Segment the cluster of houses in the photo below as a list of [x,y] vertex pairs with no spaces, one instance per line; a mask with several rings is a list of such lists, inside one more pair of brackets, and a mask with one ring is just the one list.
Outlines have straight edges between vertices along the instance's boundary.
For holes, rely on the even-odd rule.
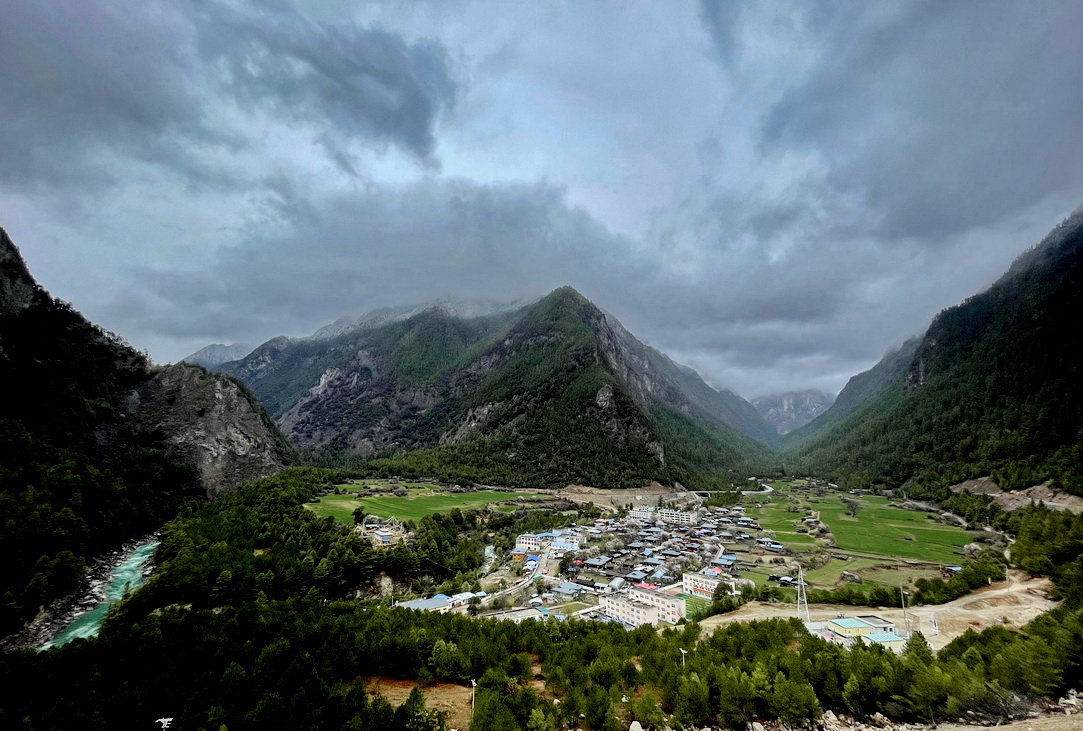
[[[508,614],[509,620],[538,615],[546,604],[564,604],[586,593],[598,596],[597,618],[621,623],[631,627],[664,623],[675,624],[687,616],[689,598],[711,600],[721,584],[726,594],[737,595],[737,571],[756,565],[753,561],[741,561],[739,552],[785,550],[771,538],[756,537],[761,527],[738,506],[686,511],[660,507],[631,508],[623,518],[599,518],[592,523],[544,532],[518,535],[510,559],[521,564],[523,575],[541,575],[540,565],[546,558],[556,560],[575,553],[561,582],[530,598],[528,609]],[[470,600],[470,596],[438,597],[403,603],[399,606],[429,611],[448,611]]]
[[[680,580],[681,574],[692,564],[708,564],[713,573],[736,575],[743,563],[752,566],[754,562],[740,560],[736,553],[757,550],[783,552],[785,548],[772,538],[758,538],[753,534],[761,529],[753,518],[744,516],[743,507],[719,508],[709,511],[685,511],[648,507],[631,509],[625,518],[598,519],[586,532],[586,536],[609,537],[607,553],[595,553],[598,549],[591,549],[579,555],[568,570],[574,581],[593,588],[620,578],[630,583],[671,584]],[[622,547],[613,549],[614,542]]]
[[822,622],[805,622],[806,629],[812,634],[848,648],[859,642],[871,645],[878,645],[897,653],[904,649],[906,640],[897,634],[895,625],[891,622],[874,615],[863,615],[854,618],[842,616]]

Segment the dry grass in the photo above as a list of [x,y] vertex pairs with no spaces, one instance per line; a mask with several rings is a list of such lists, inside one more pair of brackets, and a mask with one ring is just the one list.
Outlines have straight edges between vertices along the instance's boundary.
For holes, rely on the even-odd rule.
[[[422,686],[422,691],[428,708],[442,711],[446,714],[449,728],[456,729],[467,729],[470,721],[471,703],[471,691],[469,687],[446,683],[438,683],[433,686]],[[395,708],[405,702],[413,688],[417,685],[416,681],[374,676],[363,676],[367,692],[382,694]]]

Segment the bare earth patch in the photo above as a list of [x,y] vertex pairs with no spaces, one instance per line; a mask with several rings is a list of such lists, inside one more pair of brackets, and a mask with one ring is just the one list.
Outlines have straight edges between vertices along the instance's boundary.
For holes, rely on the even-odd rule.
[[[923,632],[933,649],[939,650],[968,629],[979,631],[994,626],[1019,628],[1041,614],[1054,608],[1058,603],[1049,598],[1052,585],[1047,578],[1032,578],[1023,572],[1012,571],[1008,582],[999,582],[943,605],[914,607],[906,609],[913,630]],[[733,622],[784,617],[796,617],[796,605],[752,602],[734,612],[709,618],[700,623],[705,628],[712,628]],[[836,617],[840,612],[847,616],[874,614],[895,623],[900,631],[904,631],[902,607],[868,607],[814,604],[809,606],[812,621],[824,621]],[[934,634],[932,621],[935,617],[940,634]]]
[[[1083,719],[1078,715],[1073,716],[1052,716],[1015,722],[1008,724],[997,726],[998,731],[1079,731],[1083,726]],[[985,731],[987,727],[971,725],[942,724],[937,727],[938,731]]]
[[[449,728],[456,729],[467,729],[470,721],[471,705],[471,688],[449,683],[438,683],[433,686],[421,686],[428,710],[434,709],[442,711],[446,714]],[[384,677],[362,676],[367,692],[384,696],[394,708],[406,701],[413,688],[418,685],[417,681]]]
[[982,477],[951,486],[952,491],[989,495],[1004,510],[1014,510],[1028,505],[1032,502],[1043,501],[1049,508],[1078,513],[1083,512],[1083,498],[1058,491],[1052,488],[1046,483],[1018,491],[1004,491],[989,477]]
[[616,490],[592,487],[581,485],[570,485],[559,491],[560,496],[577,503],[586,503],[591,502],[600,507],[611,510],[615,509],[615,505],[626,505],[630,503],[639,506],[656,506],[659,497],[665,495],[687,495],[691,499],[695,499],[694,495],[684,490],[663,485],[657,482],[653,482],[647,487],[622,490]]

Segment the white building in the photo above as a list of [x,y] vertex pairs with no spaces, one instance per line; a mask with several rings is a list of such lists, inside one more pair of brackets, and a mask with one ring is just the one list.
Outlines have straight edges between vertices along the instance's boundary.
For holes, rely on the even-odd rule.
[[601,597],[599,608],[603,613],[630,626],[653,625],[658,624],[659,614],[658,608],[620,595],[609,594]]
[[628,517],[642,521],[652,522],[656,519],[669,524],[695,526],[699,520],[699,511],[688,512],[669,508],[639,507],[629,510]]
[[731,577],[716,577],[708,575],[695,573],[684,573],[682,579],[683,592],[689,595],[712,599],[719,584],[727,584],[727,594],[737,595],[735,583]]
[[684,599],[661,592],[632,586],[628,592],[628,598],[633,601],[656,608],[659,619],[675,624],[685,617],[686,611],[686,603]]
[[518,536],[516,543],[517,547],[521,547],[531,551],[540,551],[548,540],[539,534],[523,534]]
[[659,518],[664,522],[670,524],[691,526],[697,524],[699,520],[699,511],[684,511],[665,508],[659,508],[657,512]]

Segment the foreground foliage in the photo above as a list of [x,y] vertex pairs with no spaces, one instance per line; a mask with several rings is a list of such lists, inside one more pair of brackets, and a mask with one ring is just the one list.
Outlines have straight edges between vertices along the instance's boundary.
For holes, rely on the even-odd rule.
[[[1019,521],[1018,560],[1049,568],[1067,598],[1063,608],[1030,624],[1022,634],[1001,629],[966,634],[936,656],[918,634],[900,657],[876,647],[847,650],[808,635],[796,620],[731,624],[705,637],[696,623],[665,632],[575,621],[518,624],[410,611],[343,598],[368,587],[377,571],[401,571],[402,551],[371,549],[334,521],[315,518],[299,504],[330,476],[319,470],[292,470],[180,517],[165,529],[159,574],[111,614],[98,638],[42,653],[8,653],[0,661],[0,681],[6,691],[0,712],[0,726],[36,728],[119,728],[138,720],[172,716],[181,728],[440,729],[444,720],[415,695],[398,711],[364,692],[361,674],[462,683],[479,680],[473,730],[552,729],[558,725],[616,731],[632,717],[648,725],[700,726],[712,721],[738,729],[751,717],[796,723],[830,710],[864,716],[880,712],[897,719],[926,720],[967,713],[998,716],[1012,710],[1017,694],[1039,697],[1083,681],[1080,546],[1083,518],[1034,509]],[[472,533],[450,516],[433,516],[416,560],[456,560],[455,541]],[[544,694],[531,687],[532,661],[539,662],[546,681]],[[41,688],[65,688],[48,704],[38,703]],[[680,648],[690,651],[682,666]]]
[[0,425],[0,548],[6,567],[0,575],[0,636],[10,633],[35,614],[40,606],[75,590],[89,560],[132,537],[152,531],[174,514],[182,501],[203,494],[195,473],[172,451],[160,433],[130,424],[124,400],[151,377],[146,359],[115,336],[92,325],[66,303],[53,300],[38,289],[31,306],[16,313],[0,314],[0,381],[6,385]]

